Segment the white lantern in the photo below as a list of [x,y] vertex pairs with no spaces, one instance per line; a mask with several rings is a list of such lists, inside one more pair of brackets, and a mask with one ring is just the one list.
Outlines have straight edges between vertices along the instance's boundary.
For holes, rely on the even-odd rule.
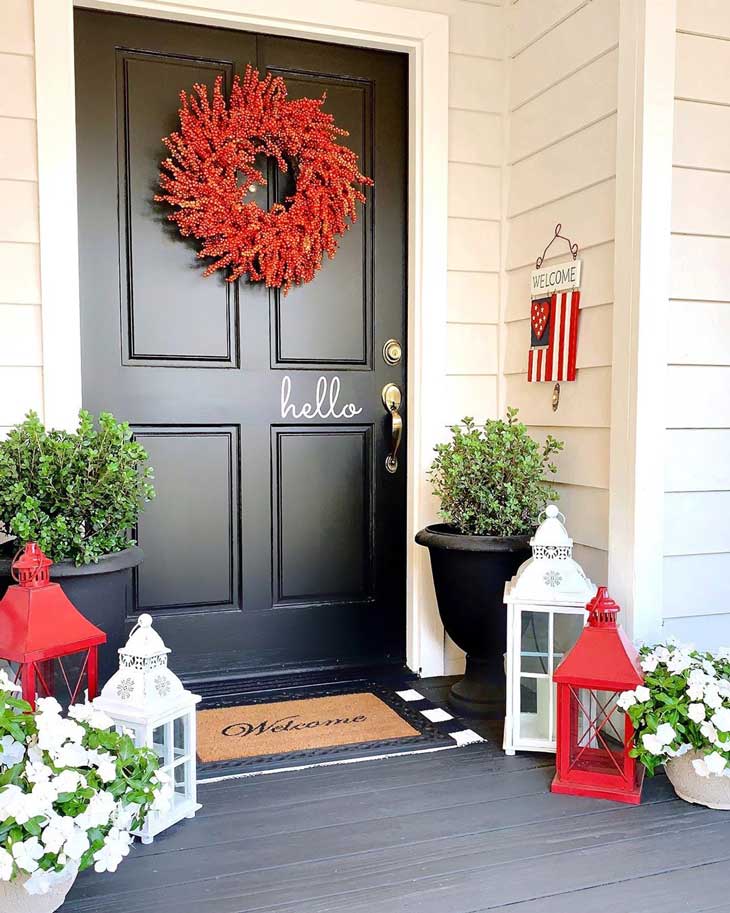
[[131,730],[136,746],[152,748],[160,760],[160,769],[169,777],[172,793],[171,805],[164,811],[150,811],[142,829],[135,833],[145,843],[150,843],[158,833],[184,818],[192,818],[201,806],[196,801],[196,706],[201,698],[185,689],[181,681],[168,667],[169,650],[152,626],[152,616],[143,613],[131,632],[126,645],[119,649],[120,667],[92,703],[113,719],[118,730]]
[[554,504],[544,510],[544,518],[530,542],[533,554],[506,585],[504,599],[507,606],[507,649],[506,660],[507,696],[503,748],[511,756],[518,750],[556,752],[556,690],[552,680],[554,670],[578,639],[586,620],[586,605],[596,593],[596,588],[572,557],[573,543],[564,526],[565,518]]

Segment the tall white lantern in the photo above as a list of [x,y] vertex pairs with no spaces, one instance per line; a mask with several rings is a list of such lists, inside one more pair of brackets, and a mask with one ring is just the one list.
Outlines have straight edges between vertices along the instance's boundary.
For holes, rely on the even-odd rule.
[[135,833],[145,843],[151,843],[157,834],[184,818],[193,818],[199,807],[196,792],[196,706],[201,698],[185,689],[181,681],[168,667],[169,650],[153,627],[151,615],[141,614],[125,646],[119,649],[119,668],[92,703],[114,720],[117,729],[131,730],[136,746],[152,748],[160,760],[160,768],[169,778],[172,789],[171,803],[165,811],[150,811],[142,829]]
[[506,585],[504,599],[507,606],[507,652],[506,656],[507,696],[503,748],[511,756],[518,750],[556,752],[556,688],[552,680],[554,670],[577,640],[586,621],[586,605],[596,593],[596,588],[572,557],[573,543],[564,526],[565,518],[554,504],[545,509],[543,519],[530,542],[533,554]]

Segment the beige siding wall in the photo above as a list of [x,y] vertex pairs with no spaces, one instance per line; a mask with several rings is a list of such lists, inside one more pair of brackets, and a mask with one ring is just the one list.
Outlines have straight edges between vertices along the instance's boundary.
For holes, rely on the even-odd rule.
[[672,209],[672,274],[668,317],[667,426],[665,473],[665,501],[664,588],[665,626],[681,637],[710,645],[730,642],[730,339],[730,77],[730,4],[716,0],[679,0],[677,29],[674,154]]
[[0,435],[4,434],[8,426],[20,419],[29,407],[42,412],[42,363],[38,234],[37,186],[32,4],[31,0],[3,0],[0,4],[0,81],[7,88],[0,98],[0,252]]
[[[505,295],[503,306],[503,403],[519,407],[522,419],[541,437],[549,432],[565,441],[565,450],[559,459],[558,485],[569,528],[577,544],[575,554],[595,581],[605,582],[607,576],[608,494],[615,188],[618,33],[618,0],[517,0],[510,5],[508,26],[509,82],[509,126],[506,218]],[[551,410],[552,384],[527,384],[526,376],[530,304],[529,275],[559,221],[567,235],[579,243],[584,262],[576,382],[562,384],[559,411]],[[562,241],[555,249],[555,260],[564,260],[568,249]]]
[[505,12],[501,0],[378,0],[389,5],[449,14],[450,38],[449,87],[448,307],[447,350],[448,422],[453,423],[470,414],[481,421],[498,414],[498,355],[502,198],[502,171],[505,95]]

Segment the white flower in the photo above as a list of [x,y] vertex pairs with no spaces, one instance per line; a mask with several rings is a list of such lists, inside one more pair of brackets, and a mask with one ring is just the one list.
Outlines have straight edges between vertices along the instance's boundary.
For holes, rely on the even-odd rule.
[[90,843],[85,830],[77,824],[78,819],[54,814],[41,836],[41,840],[47,852],[60,854],[63,848],[63,856],[77,862],[89,847]]
[[666,663],[670,656],[669,650],[664,646],[657,646],[654,651],[654,655],[659,662]]
[[701,701],[704,695],[704,687],[702,683],[696,682],[691,682],[687,688],[687,696],[692,701]]
[[645,749],[650,753],[654,755],[659,755],[663,753],[664,743],[654,734],[647,733],[642,736],[642,741]]
[[705,672],[709,679],[714,679],[717,677],[717,673],[715,667],[713,663],[706,659],[702,659],[701,664]]
[[15,807],[17,803],[24,795],[23,791],[16,785],[10,784],[0,790],[0,822],[11,816],[15,817],[12,811]]
[[36,709],[39,714],[44,715],[48,714],[53,715],[57,715],[62,712],[62,708],[59,702],[53,697],[41,697],[36,700]]
[[4,848],[0,848],[0,881],[10,881],[13,873],[13,859],[10,853],[7,852]]
[[87,783],[86,778],[75,770],[66,769],[53,779],[52,784],[59,794],[64,793],[73,793],[81,786],[85,787]]
[[0,765],[4,765],[8,767],[12,767],[22,761],[25,755],[25,745],[21,742],[17,741],[12,735],[5,735],[0,740]]
[[82,746],[72,742],[68,742],[52,751],[52,757],[54,764],[58,767],[82,767],[87,765],[88,761],[88,751]]
[[97,769],[98,774],[102,781],[106,783],[114,781],[117,775],[116,768],[116,760],[111,753],[103,751],[89,750],[88,755],[89,763],[94,765]]
[[115,811],[116,807],[116,801],[109,791],[103,791],[94,795],[89,801],[88,807],[79,815],[75,819],[79,826],[86,830],[92,827],[98,827],[108,823]]
[[21,687],[16,683],[10,679],[5,669],[0,669],[0,690],[7,692],[21,693],[22,691]]
[[65,819],[58,815],[43,831],[40,838],[46,852],[57,854],[59,853],[66,839],[66,835],[61,825],[61,821],[66,820],[72,821],[72,818]]
[[52,775],[52,771],[50,767],[41,761],[37,762],[30,761],[26,763],[24,771],[27,780],[31,783],[48,782]]
[[628,710],[628,708],[636,703],[636,696],[634,692],[630,690],[622,692],[617,700],[617,705],[624,710]]
[[94,854],[95,866],[95,872],[114,872],[123,859],[129,852],[129,845],[131,841],[131,835],[125,831],[121,831],[117,828],[112,828],[105,839],[103,847]]
[[683,651],[676,651],[667,662],[667,670],[674,674],[680,674],[688,669],[692,664],[692,658]]
[[706,713],[704,704],[700,703],[690,703],[688,707],[688,716],[694,723],[699,723],[705,719]]
[[85,703],[83,704],[76,704],[69,707],[68,716],[75,720],[86,723],[96,729],[108,729],[114,725],[113,720],[104,712],[95,708],[92,703]]
[[31,837],[24,841],[13,843],[11,850],[16,863],[20,869],[28,873],[34,872],[38,867],[38,860],[44,855],[44,851],[39,841],[36,837]]
[[730,659],[730,646],[720,646],[716,651],[716,656],[720,659],[726,659],[724,660]]
[[718,730],[722,732],[730,732],[730,709],[722,707],[715,711],[711,718],[711,721],[716,728]]
[[704,758],[699,759],[695,759],[691,762],[696,773],[700,777],[705,778],[709,777],[709,771],[706,763]]
[[655,671],[658,665],[659,661],[654,653],[650,653],[641,660],[641,667],[644,672],[651,673]]
[[709,721],[705,721],[700,724],[700,730],[703,736],[711,743],[715,743],[717,736],[716,730],[713,724]]
[[722,699],[719,693],[718,688],[714,685],[710,685],[704,689],[704,701],[711,709],[718,709],[722,704]]
[[716,751],[704,757],[706,766],[710,775],[714,775],[718,776],[722,774],[727,764],[726,760],[723,755]]
[[657,738],[661,741],[662,745],[667,745],[675,739],[676,733],[672,726],[668,723],[664,723],[657,727]]
[[649,701],[651,696],[651,693],[649,688],[643,685],[639,685],[641,686],[637,686],[634,692],[636,699],[639,703],[643,703]]
[[[77,862],[89,848],[90,844],[86,831],[81,827],[74,825],[73,829],[69,835],[64,845],[64,850],[69,859]],[[64,819],[68,821],[74,819]]]

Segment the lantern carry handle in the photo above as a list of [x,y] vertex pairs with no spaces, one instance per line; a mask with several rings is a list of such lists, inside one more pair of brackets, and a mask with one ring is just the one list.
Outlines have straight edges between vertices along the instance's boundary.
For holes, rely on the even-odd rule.
[[139,617],[136,623],[131,630],[129,636],[130,638],[139,628],[148,628],[152,627],[153,620],[151,615],[147,613],[142,613]]
[[538,524],[542,522],[542,518],[558,518],[565,526],[566,520],[565,515],[553,504],[548,504],[538,515]]

